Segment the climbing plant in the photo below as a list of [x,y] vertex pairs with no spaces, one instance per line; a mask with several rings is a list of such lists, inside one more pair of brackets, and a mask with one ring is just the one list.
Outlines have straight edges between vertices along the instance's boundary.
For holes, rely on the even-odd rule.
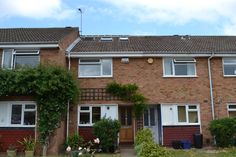
[[146,103],[145,103],[147,99],[142,95],[144,94],[139,93],[138,90],[139,89],[137,85],[135,84],[128,84],[124,85],[116,83],[117,82],[113,82],[108,84],[107,83],[106,90],[107,92],[112,94],[113,95],[118,97],[125,101],[129,101],[133,103],[134,105],[134,113],[136,118],[138,118],[142,116],[144,111],[146,108]]
[[46,147],[49,143],[49,138],[60,125],[61,120],[65,117],[67,109],[67,102],[74,100],[78,97],[78,87],[76,82],[74,78],[71,73],[60,67],[50,66],[39,66],[36,68],[25,68],[18,70],[0,70],[0,96],[19,95],[28,95],[33,96],[37,103],[38,117],[38,121],[39,139],[41,143]]

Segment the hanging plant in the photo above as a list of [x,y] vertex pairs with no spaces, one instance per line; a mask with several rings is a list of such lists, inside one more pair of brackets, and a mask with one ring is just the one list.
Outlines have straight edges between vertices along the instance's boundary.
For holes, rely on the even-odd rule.
[[133,103],[134,105],[134,113],[136,118],[140,118],[143,114],[143,113],[146,108],[147,107],[145,102],[146,102],[147,99],[140,93],[138,91],[138,86],[135,84],[128,84],[124,85],[116,83],[117,82],[113,82],[108,84],[107,83],[106,90],[107,92],[122,99],[124,101],[129,101]]
[[65,117],[67,110],[67,102],[74,100],[78,97],[78,87],[76,82],[71,73],[60,67],[48,66],[40,66],[36,68],[25,68],[18,70],[0,70],[0,96],[19,95],[28,95],[33,96],[37,103],[38,116],[38,120],[39,140],[46,149],[49,143],[49,138],[60,125],[61,120]]

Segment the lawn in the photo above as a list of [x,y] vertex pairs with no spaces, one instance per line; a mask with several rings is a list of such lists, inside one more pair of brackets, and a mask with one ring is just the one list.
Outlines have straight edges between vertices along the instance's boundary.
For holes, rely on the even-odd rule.
[[229,149],[213,150],[194,149],[188,150],[171,150],[173,157],[235,157],[236,155],[236,148],[231,148]]

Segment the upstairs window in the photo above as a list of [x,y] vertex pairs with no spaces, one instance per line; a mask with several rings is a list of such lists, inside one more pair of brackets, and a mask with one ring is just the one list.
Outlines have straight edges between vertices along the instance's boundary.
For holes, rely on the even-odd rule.
[[224,76],[236,76],[236,58],[224,58],[223,60],[224,72]]
[[80,59],[79,62],[79,77],[112,77],[112,59]]
[[236,104],[231,104],[229,105],[228,106],[228,113],[229,117],[231,117],[236,118]]
[[40,61],[39,58],[39,51],[37,50],[18,50],[10,49],[6,49],[3,51],[2,68],[7,69],[17,69],[23,67],[34,67],[38,65]]
[[189,58],[185,57],[187,58],[164,58],[164,76],[196,76],[196,60],[193,58]]

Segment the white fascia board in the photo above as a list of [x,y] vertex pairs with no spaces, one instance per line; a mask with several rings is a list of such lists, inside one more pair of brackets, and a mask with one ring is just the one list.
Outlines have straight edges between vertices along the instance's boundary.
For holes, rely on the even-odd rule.
[[[202,52],[204,53],[184,54],[186,53],[178,54],[170,53],[166,52],[162,52],[158,53],[158,52],[153,53],[155,52],[150,53],[146,52],[145,53],[141,51],[137,51],[133,52],[129,51],[122,51],[118,52],[79,52],[81,53],[75,52],[71,52],[70,55],[71,58],[78,58],[95,57],[114,57],[112,58],[121,57],[208,57],[212,56],[212,53],[206,52],[207,53]],[[231,54],[219,53],[218,54],[214,54],[214,57],[236,57],[236,52],[235,54]]]
[[22,44],[24,45],[0,45],[0,48],[57,48],[60,46],[57,44],[30,44],[26,45]]

